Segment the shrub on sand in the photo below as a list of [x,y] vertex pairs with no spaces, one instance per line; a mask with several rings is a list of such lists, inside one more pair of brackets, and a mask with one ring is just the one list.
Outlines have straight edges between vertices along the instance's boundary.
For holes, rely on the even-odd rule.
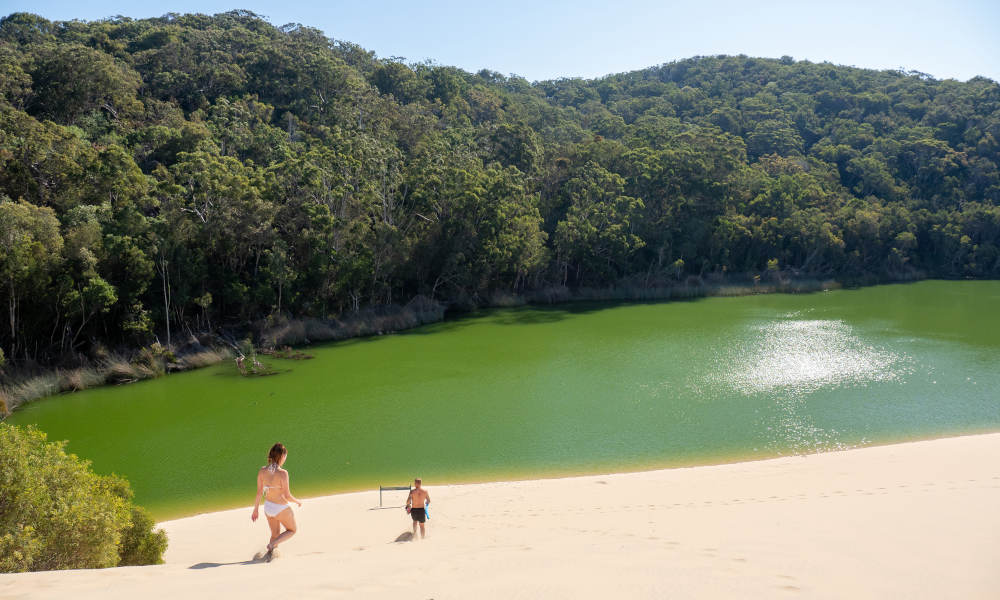
[[87,462],[64,452],[64,443],[47,442],[45,434],[33,427],[21,428],[0,423],[0,489],[3,493],[0,509],[0,572],[109,567],[121,564],[158,564],[166,545],[165,533],[153,530],[153,523],[143,511],[135,511],[131,503],[132,493],[128,482],[118,476],[103,476],[92,473]]
[[122,535],[118,550],[119,556],[118,566],[137,566],[163,563],[162,556],[168,544],[166,533],[162,529],[154,530],[155,522],[145,509],[139,506],[131,506],[130,525],[122,531]]

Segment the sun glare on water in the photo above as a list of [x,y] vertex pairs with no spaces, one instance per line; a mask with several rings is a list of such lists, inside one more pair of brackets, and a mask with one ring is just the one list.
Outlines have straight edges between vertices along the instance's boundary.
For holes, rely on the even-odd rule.
[[723,353],[719,370],[724,385],[746,396],[765,394],[773,399],[773,410],[762,417],[762,425],[768,429],[774,448],[790,448],[796,452],[812,452],[847,448],[838,431],[818,426],[806,406],[811,394],[821,390],[899,380],[908,367],[905,356],[877,346],[861,338],[850,325],[841,320],[810,320],[794,319],[753,324],[752,333],[743,338],[746,342]]
[[898,379],[904,357],[866,342],[854,333],[851,326],[840,320],[787,320],[755,325],[756,335],[747,337],[748,342],[728,357],[726,381],[734,388],[746,394],[779,391],[795,393],[806,393],[824,388]]

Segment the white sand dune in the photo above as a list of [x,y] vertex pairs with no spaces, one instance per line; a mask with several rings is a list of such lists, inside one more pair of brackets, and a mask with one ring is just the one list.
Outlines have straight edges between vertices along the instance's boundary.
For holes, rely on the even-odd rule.
[[[266,543],[266,524],[249,522],[249,508],[213,513],[162,523],[171,539],[164,566],[1,575],[0,598],[224,598],[278,596],[293,598],[505,598],[962,598],[1000,599],[1000,437],[997,433],[717,466],[559,479],[437,487],[425,480],[433,499],[427,540],[401,543],[394,541],[411,528],[402,508],[375,510],[377,491],[309,499],[296,513],[301,532],[282,548],[281,556],[269,564],[249,561]],[[405,494],[386,495],[389,504],[401,505]]]

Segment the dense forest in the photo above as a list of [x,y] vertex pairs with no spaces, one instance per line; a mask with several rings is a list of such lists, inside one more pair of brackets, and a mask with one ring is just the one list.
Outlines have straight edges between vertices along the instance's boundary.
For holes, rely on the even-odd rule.
[[531,83],[517,76],[380,57],[303,25],[274,26],[251,12],[236,11],[213,16],[169,14],[156,19],[52,22],[26,13],[0,19],[0,346],[8,361],[51,363],[106,347],[139,347],[183,328],[204,331],[282,315],[322,317],[426,297],[453,307],[483,306],[504,295],[613,287],[652,288],[724,279],[833,278],[850,281],[1000,276],[1000,84],[985,78],[940,81],[918,72],[876,71],[793,60],[724,56],[698,57],[592,80],[566,79]]

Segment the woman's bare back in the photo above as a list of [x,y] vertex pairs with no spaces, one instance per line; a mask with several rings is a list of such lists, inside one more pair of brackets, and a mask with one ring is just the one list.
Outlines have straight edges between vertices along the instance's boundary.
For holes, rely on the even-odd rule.
[[288,487],[287,483],[289,479],[287,471],[279,467],[275,469],[268,467],[262,467],[259,471],[259,476],[261,479],[261,483],[264,488],[264,496],[266,500],[277,503],[283,503],[287,501],[286,494]]

